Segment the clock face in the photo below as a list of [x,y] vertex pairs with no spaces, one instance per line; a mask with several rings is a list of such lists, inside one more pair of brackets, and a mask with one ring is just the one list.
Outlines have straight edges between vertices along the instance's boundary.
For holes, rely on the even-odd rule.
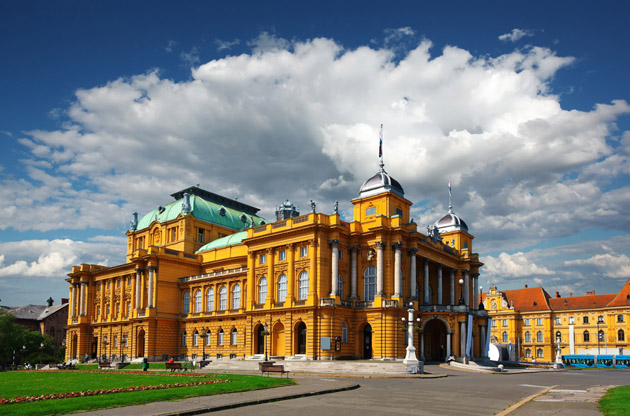
[[497,307],[497,305],[495,301],[492,301],[490,307],[492,309],[496,309]]

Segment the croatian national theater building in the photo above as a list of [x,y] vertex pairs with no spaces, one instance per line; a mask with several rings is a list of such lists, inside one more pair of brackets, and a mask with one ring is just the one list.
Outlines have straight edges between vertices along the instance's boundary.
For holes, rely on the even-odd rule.
[[630,280],[628,280],[617,294],[597,294],[593,291],[587,292],[586,296],[573,296],[561,297],[557,291],[554,297],[550,295],[541,287],[526,287],[521,289],[500,291],[494,285],[485,293],[483,301],[491,319],[491,343],[506,346],[511,360],[526,361],[553,362],[559,344],[562,354],[615,355],[628,354],[630,345],[628,338],[630,330]]
[[477,358],[486,353],[488,314],[479,308],[478,272],[482,264],[473,250],[473,238],[464,222],[451,209],[423,235],[410,217],[411,202],[405,198],[402,186],[385,172],[382,163],[379,171],[362,185],[358,197],[353,200],[354,220],[342,221],[336,207],[331,214],[319,213],[312,202],[310,212],[301,216],[290,202],[280,204],[271,223],[257,215],[258,208],[194,187],[172,194],[173,200],[139,218],[136,213],[128,231],[126,263],[111,267],[88,264],[73,267],[68,276],[70,303],[67,334],[67,359],[108,356],[161,360],[171,357],[189,360],[195,358],[260,358],[268,348],[268,356],[289,359],[403,359],[407,342],[408,308],[414,308],[414,342],[421,360],[440,361],[449,356]]

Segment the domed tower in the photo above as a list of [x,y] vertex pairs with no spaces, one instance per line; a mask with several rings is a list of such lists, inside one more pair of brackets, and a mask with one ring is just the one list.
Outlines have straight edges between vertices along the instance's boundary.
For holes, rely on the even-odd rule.
[[409,209],[412,203],[404,198],[404,190],[398,181],[393,178],[385,171],[383,162],[381,161],[379,171],[373,176],[364,182],[360,189],[358,198],[352,200],[354,207],[354,220],[361,222],[369,222],[374,220],[379,216],[384,216],[390,218],[400,218],[401,224],[407,224],[409,221]]
[[472,241],[474,237],[468,233],[468,227],[464,220],[457,215],[453,211],[451,193],[451,187],[449,181],[449,207],[448,212],[444,216],[434,223],[433,227],[437,232],[443,243],[459,251],[471,253],[472,251]]

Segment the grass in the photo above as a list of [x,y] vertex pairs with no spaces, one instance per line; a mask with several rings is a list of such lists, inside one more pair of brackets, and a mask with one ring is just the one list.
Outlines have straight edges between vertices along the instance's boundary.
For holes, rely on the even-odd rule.
[[82,371],[66,371],[60,372],[38,371],[0,373],[0,397],[4,398],[103,389],[134,386],[182,383],[218,378],[230,380],[230,383],[224,383],[156,390],[107,394],[96,396],[46,400],[37,402],[0,405],[0,415],[38,415],[61,414],[158,401],[174,400],[189,397],[258,389],[290,384],[294,384],[292,380],[256,376],[238,375],[220,375],[204,374],[204,377],[180,376],[173,376],[168,373],[148,373],[126,374],[111,370],[95,373],[89,373]]
[[606,416],[624,416],[630,415],[630,386],[619,386],[608,390],[608,391],[599,402],[600,406],[600,411]]

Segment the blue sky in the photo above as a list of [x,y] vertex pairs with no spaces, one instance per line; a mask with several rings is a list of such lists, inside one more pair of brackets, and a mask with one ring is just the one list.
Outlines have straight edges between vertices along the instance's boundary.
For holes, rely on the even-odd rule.
[[550,291],[616,293],[630,276],[629,202],[630,96],[628,36],[625,21],[630,7],[624,2],[484,2],[482,6],[468,2],[251,2],[7,1],[0,3],[0,144],[0,200],[0,304],[19,305],[68,296],[64,277],[74,263],[118,264],[124,260],[126,228],[132,211],[145,212],[170,200],[169,194],[194,184],[259,207],[268,218],[276,205],[288,197],[305,210],[310,199],[316,200],[320,211],[328,212],[336,199],[347,220],[351,218],[350,200],[356,196],[360,183],[377,170],[378,125],[385,124],[385,169],[403,184],[421,231],[447,211],[447,180],[453,182],[454,210],[467,221],[485,266],[480,279],[485,287],[493,283],[504,289],[540,284]]

